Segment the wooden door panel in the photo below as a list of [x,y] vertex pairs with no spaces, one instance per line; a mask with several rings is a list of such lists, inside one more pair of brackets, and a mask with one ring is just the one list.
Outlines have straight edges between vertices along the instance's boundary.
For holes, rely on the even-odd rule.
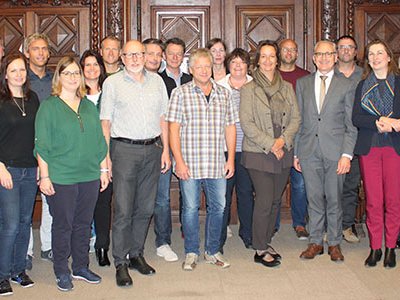
[[247,6],[236,6],[237,32],[237,45],[247,51],[254,52],[259,41],[267,39],[279,42],[281,40],[285,38],[294,38],[294,10],[292,5],[286,6],[259,6],[255,7]]
[[186,44],[186,53],[190,53],[194,49],[203,47],[209,38],[209,30],[210,18],[209,7],[205,6],[206,7],[177,7],[151,6],[151,17],[150,21],[151,27],[151,36],[154,37],[159,38],[164,41],[170,38],[177,37],[181,38]]

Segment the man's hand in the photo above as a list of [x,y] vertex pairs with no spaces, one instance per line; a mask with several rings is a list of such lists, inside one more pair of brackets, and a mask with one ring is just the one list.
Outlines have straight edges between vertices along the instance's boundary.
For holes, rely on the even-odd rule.
[[225,178],[227,179],[231,178],[234,174],[235,171],[234,166],[234,161],[229,161],[229,160],[225,163],[224,170]]
[[165,173],[170,169],[171,165],[171,161],[169,151],[164,151],[162,152],[161,161],[161,173]]
[[339,159],[338,164],[337,173],[338,175],[342,175],[348,173],[350,170],[351,163],[350,158],[343,156]]
[[184,180],[188,180],[191,176],[190,170],[189,169],[185,163],[176,163],[175,169],[175,173],[179,179]]

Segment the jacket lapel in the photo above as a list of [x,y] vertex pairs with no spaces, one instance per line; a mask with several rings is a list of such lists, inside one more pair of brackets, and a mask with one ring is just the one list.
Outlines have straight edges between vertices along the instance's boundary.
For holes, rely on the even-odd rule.
[[264,104],[268,107],[270,107],[268,98],[263,90],[260,86],[256,85],[255,90],[255,94],[257,98],[258,99]]

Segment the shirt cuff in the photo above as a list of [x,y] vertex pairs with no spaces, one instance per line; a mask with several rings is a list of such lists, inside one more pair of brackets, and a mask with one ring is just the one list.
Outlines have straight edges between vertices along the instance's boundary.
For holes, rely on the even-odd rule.
[[353,156],[345,153],[344,154],[343,152],[342,157],[346,157],[350,159],[351,161],[353,158]]

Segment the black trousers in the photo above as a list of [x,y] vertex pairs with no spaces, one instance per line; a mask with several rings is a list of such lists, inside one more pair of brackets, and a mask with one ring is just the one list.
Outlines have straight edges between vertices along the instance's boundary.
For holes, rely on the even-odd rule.
[[50,213],[53,218],[52,229],[52,246],[54,263],[53,266],[56,277],[66,274],[71,274],[67,263],[70,255],[72,258],[72,270],[76,272],[89,266],[89,244],[92,220],[99,191],[99,180],[93,181],[67,185],[53,184],[56,194],[47,198],[49,206]]
[[100,192],[98,198],[95,209],[94,214],[94,223],[95,227],[96,237],[95,249],[103,248],[108,250],[110,243],[110,237],[111,215],[111,210],[112,192],[113,190],[111,181],[106,190]]

